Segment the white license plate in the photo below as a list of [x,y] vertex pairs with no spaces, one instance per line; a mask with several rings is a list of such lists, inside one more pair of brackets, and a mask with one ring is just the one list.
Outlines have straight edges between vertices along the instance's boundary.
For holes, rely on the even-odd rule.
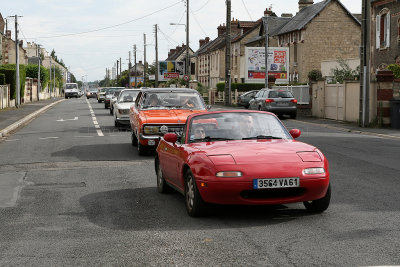
[[154,146],[155,144],[155,140],[148,140],[148,145],[150,146]]
[[289,103],[285,102],[277,102],[277,104],[276,102],[277,106],[289,106]]
[[294,177],[292,178],[282,178],[262,179],[254,179],[253,182],[253,189],[277,188],[284,188],[299,187],[299,179],[298,177]]

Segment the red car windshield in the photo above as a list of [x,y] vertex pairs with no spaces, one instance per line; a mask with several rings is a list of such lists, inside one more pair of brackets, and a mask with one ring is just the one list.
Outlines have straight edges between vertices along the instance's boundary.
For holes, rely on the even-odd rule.
[[215,113],[196,116],[190,121],[189,136],[189,142],[206,142],[213,141],[236,140],[267,139],[292,139],[291,137],[280,121],[273,115],[262,113],[240,112],[234,112],[230,113]]

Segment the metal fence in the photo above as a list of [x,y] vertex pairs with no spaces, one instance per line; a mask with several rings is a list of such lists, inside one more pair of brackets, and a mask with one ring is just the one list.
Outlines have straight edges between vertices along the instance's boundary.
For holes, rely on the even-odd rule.
[[9,107],[9,86],[7,85],[0,85],[0,109],[3,109]]
[[293,96],[297,99],[298,103],[299,104],[306,105],[310,103],[310,96],[309,89],[309,85],[305,85],[295,86],[288,85],[286,86],[274,86],[271,88],[276,89],[284,89],[289,91],[292,92]]

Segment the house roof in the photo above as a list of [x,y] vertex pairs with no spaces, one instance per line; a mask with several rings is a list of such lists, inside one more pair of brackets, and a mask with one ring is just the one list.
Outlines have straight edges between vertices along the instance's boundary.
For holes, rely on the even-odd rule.
[[341,5],[347,12],[349,16],[353,18],[360,25],[360,21],[351,13],[347,10],[339,0],[325,0],[315,4],[305,7],[292,18],[291,19],[287,24],[283,26],[281,30],[274,35],[279,35],[291,32],[300,30],[302,29],[310,22],[329,4],[334,1],[335,1]]
[[[179,47],[181,48],[172,54],[167,57],[166,61],[173,61],[177,59],[185,52],[186,52],[186,45],[183,44],[182,47]],[[193,51],[189,46],[189,53],[193,53]]]
[[[269,36],[273,36],[282,29],[282,27],[292,19],[293,18],[287,17],[282,17],[266,16],[268,17],[263,17],[263,21],[268,23],[268,32]],[[262,23],[260,28],[259,35],[249,40],[246,44],[253,43],[253,42],[261,40],[265,38],[264,31],[264,23]]]
[[261,22],[262,22],[261,19],[256,22],[252,22],[253,26],[241,35],[237,35],[232,41],[232,43],[233,43],[237,42],[241,40],[260,26]]

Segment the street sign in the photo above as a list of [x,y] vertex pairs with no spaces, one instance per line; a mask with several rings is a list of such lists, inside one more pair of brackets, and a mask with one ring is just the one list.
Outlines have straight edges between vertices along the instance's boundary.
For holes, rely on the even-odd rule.
[[189,75],[184,75],[184,78],[183,76],[184,81],[189,81]]

